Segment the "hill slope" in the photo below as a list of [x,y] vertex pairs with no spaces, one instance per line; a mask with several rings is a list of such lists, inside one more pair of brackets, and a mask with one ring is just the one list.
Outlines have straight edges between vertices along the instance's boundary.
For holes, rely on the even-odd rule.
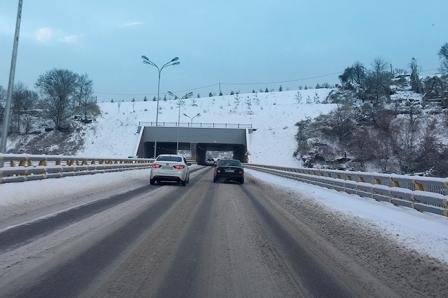
[[[249,144],[250,161],[257,163],[267,163],[283,165],[300,165],[300,162],[293,158],[293,154],[297,146],[294,135],[298,132],[295,123],[306,118],[313,118],[323,113],[327,113],[334,109],[336,105],[316,103],[314,102],[323,102],[328,96],[330,89],[319,89],[315,90],[288,91],[265,93],[256,93],[188,99],[182,108],[182,112],[191,115],[201,114],[194,122],[237,123],[252,124],[257,130],[251,137]],[[139,121],[155,121],[156,102],[141,102],[99,103],[102,114],[87,130],[84,141],[84,147],[77,155],[106,156],[124,156],[133,155],[138,138],[136,131]],[[178,112],[175,100],[160,101],[160,108],[159,121],[177,122]],[[300,91],[302,104],[298,104],[297,95]],[[181,122],[188,122],[188,118],[181,116]]]

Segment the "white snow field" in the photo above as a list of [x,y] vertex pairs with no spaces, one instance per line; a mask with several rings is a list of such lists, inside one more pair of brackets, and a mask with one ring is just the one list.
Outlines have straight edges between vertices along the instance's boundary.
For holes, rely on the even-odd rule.
[[338,213],[343,217],[358,222],[362,225],[375,230],[389,238],[409,248],[448,263],[448,218],[430,213],[422,213],[410,208],[404,207],[398,207],[386,202],[379,202],[372,199],[344,193],[329,189],[270,174],[249,169],[246,172],[256,178],[288,191],[290,191],[298,197],[313,201],[330,211]]
[[[249,141],[250,162],[291,166],[298,166],[302,164],[292,156],[296,148],[295,134],[297,133],[296,123],[307,118],[313,118],[329,112],[334,109],[337,105],[316,103],[324,101],[332,89],[309,89],[309,90],[262,93],[255,93],[187,99],[182,109],[181,114],[185,113],[191,115],[202,114],[193,122],[251,124],[258,130],[252,134]],[[126,157],[134,154],[138,138],[136,131],[139,121],[155,121],[156,102],[150,101],[129,102],[99,103],[102,114],[86,133],[85,147],[77,154],[87,156],[115,156]],[[160,100],[159,122],[178,122],[178,111],[175,99],[166,101]],[[299,91],[301,95],[301,104],[298,104],[297,95]],[[189,122],[188,118],[181,116],[181,122]]]

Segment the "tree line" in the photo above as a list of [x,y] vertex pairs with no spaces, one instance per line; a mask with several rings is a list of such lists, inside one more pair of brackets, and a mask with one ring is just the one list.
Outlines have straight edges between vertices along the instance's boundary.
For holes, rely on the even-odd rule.
[[340,85],[327,97],[327,102],[339,104],[337,109],[329,114],[320,116],[313,120],[309,119],[297,123],[298,131],[296,138],[298,145],[295,155],[303,160],[305,166],[312,167],[321,166],[335,168],[361,170],[379,170],[384,172],[415,173],[437,176],[448,176],[448,147],[445,143],[448,129],[448,43],[443,45],[438,53],[441,63],[440,74],[423,78],[420,73],[420,68],[415,58],[411,59],[408,70],[394,69],[382,59],[376,59],[369,68],[358,62],[346,68],[340,77]]
[[[73,122],[77,120],[84,123],[91,122],[93,118],[100,113],[99,108],[93,98],[93,81],[85,74],[79,74],[69,70],[63,69],[53,69],[39,76],[34,86],[35,90],[31,89],[20,83],[15,85],[12,93],[11,110],[10,133],[17,134],[27,134],[36,128],[35,126],[44,122],[48,122],[52,123],[51,127],[46,130],[56,130],[66,132],[71,131]],[[1,116],[4,117],[4,104],[6,97],[6,93],[3,87],[0,86],[0,102]]]

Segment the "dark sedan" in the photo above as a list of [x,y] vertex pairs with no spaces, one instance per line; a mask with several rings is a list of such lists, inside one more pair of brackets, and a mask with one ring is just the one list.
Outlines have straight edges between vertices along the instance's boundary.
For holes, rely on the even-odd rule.
[[219,180],[228,181],[234,181],[238,182],[242,184],[244,183],[244,170],[240,161],[238,160],[218,160],[214,173],[214,178],[213,180],[216,184]]

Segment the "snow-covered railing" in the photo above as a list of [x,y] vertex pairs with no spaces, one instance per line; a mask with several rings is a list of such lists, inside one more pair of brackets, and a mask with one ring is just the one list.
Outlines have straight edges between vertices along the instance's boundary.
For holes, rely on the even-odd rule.
[[436,178],[387,174],[344,171],[302,168],[292,168],[276,166],[250,164],[246,164],[245,167],[317,185],[342,191],[349,193],[371,198],[381,201],[387,201],[396,205],[409,207],[419,210],[438,214],[448,216],[448,179],[444,178]]
[[157,126],[158,127],[174,127],[197,128],[218,128],[241,129],[253,129],[252,124],[226,123],[193,123],[189,122],[185,123],[180,122],[158,122],[156,126],[156,122],[139,122],[139,126],[153,127]]
[[71,176],[87,175],[91,174],[122,171],[137,169],[148,168],[154,159],[146,159],[130,158],[126,159],[114,158],[102,158],[82,157],[70,156],[48,155],[9,154],[0,154],[0,163],[4,165],[0,170],[0,183],[19,182]]

